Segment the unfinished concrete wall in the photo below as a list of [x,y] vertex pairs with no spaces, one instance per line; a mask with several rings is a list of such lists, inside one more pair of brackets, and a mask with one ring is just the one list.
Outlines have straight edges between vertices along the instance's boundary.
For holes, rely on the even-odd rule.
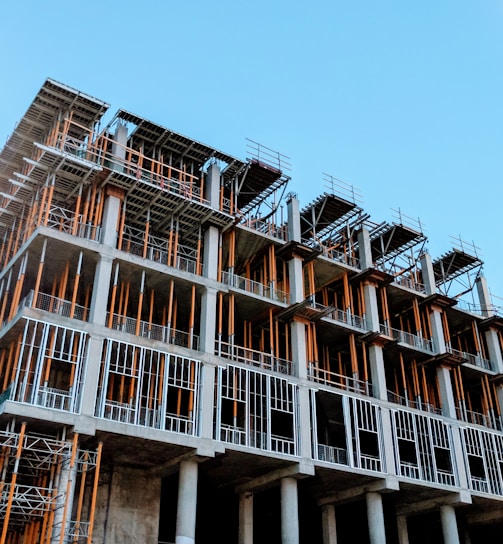
[[104,472],[98,492],[95,523],[93,534],[93,544],[104,544],[112,542],[119,542],[123,544],[157,544],[158,540],[161,480],[142,470],[126,467],[114,467],[113,472],[108,473]]

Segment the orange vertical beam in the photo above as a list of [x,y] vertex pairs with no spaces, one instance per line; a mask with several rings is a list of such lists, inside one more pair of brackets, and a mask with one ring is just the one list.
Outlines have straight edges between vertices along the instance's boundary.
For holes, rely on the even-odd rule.
[[24,443],[24,438],[26,426],[26,423],[22,423],[16,451],[15,462],[12,474],[9,491],[5,513],[3,517],[3,526],[0,538],[0,544],[5,544],[6,540],[10,517],[16,484],[19,464]]
[[138,305],[137,312],[136,324],[135,333],[136,336],[139,336],[140,333],[141,319],[142,310],[144,293],[145,279],[145,271],[142,271],[142,275],[140,288]]
[[95,469],[93,489],[92,493],[90,510],[88,531],[87,544],[92,544],[92,539],[95,517],[96,501],[98,488],[99,476],[101,459],[102,445],[101,441],[98,445],[96,462]]

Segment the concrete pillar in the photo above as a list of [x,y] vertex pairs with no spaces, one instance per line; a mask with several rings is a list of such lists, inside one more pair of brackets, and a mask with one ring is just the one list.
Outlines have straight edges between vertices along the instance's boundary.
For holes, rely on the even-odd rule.
[[293,362],[293,374],[301,378],[307,378],[307,357],[306,346],[305,325],[303,321],[295,320],[290,323],[291,341]]
[[200,350],[205,353],[209,353],[214,354],[215,352],[216,316],[217,308],[217,290],[207,286],[203,291],[201,299],[200,332]]
[[369,347],[369,361],[370,375],[372,384],[373,396],[381,400],[387,400],[387,389],[385,375],[383,349],[380,345],[371,344]]
[[[77,476],[75,467],[70,468],[70,460],[71,454],[69,453],[63,463],[60,474],[58,486],[58,494],[57,505],[55,509],[53,524],[54,530],[52,534],[51,543],[56,544],[60,542],[60,538],[61,532],[67,533],[69,528],[72,515],[72,509]],[[67,505],[66,514],[66,518],[62,519],[65,512],[65,502]],[[64,538],[62,542],[66,542],[68,538]]]
[[90,307],[89,322],[104,326],[106,322],[106,317],[111,280],[112,270],[112,258],[107,256],[101,255],[95,269],[93,289]]
[[430,321],[432,332],[432,337],[433,341],[434,349],[438,354],[446,353],[446,347],[441,315],[440,310],[433,307],[430,316]]
[[101,243],[109,247],[116,248],[117,246],[117,228],[121,207],[123,191],[120,189],[116,189],[113,187],[108,187],[106,193],[101,226],[102,231],[101,236]]
[[212,280],[217,280],[218,274],[218,262],[219,246],[220,234],[218,229],[213,226],[209,226],[204,234],[203,264],[203,275]]
[[294,478],[286,477],[281,480],[281,524],[282,544],[299,544],[299,528],[298,507],[297,482]]
[[299,206],[299,202],[297,198],[292,195],[287,202],[288,224],[288,241],[302,242],[301,241],[300,210]]
[[494,315],[493,307],[491,302],[491,298],[485,277],[479,276],[476,280],[477,291],[483,317],[490,317]]
[[449,505],[444,505],[440,507],[440,513],[443,537],[444,539],[444,544],[458,544],[460,543],[457,525],[455,510],[453,506]]
[[311,461],[312,455],[312,445],[311,422],[311,404],[310,391],[308,387],[299,384],[298,397],[298,403],[299,407],[298,412],[299,421],[297,421],[299,437],[298,435],[299,450],[298,455]]
[[253,544],[253,503],[254,495],[250,492],[244,492],[239,495],[239,544]]
[[213,208],[220,209],[220,171],[219,167],[215,162],[209,166],[206,177],[206,199],[210,201],[210,206]]
[[423,253],[420,259],[421,270],[422,274],[422,280],[425,287],[425,291],[427,295],[436,294],[436,287],[433,266],[432,262],[431,257],[428,253]]
[[444,416],[456,419],[456,408],[454,399],[453,390],[450,371],[449,368],[443,365],[438,365],[436,371],[439,387],[440,399],[442,407],[442,412]]
[[503,373],[503,360],[497,330],[490,328],[485,333],[486,343],[487,343],[489,359],[491,362],[493,369],[499,374]]
[[360,265],[361,270],[365,270],[373,267],[373,262],[371,250],[370,238],[369,231],[363,227],[358,234],[359,257]]
[[82,415],[94,417],[95,413],[96,402],[101,364],[103,345],[103,338],[93,335],[89,337],[85,365],[84,380],[81,397],[81,411]]
[[376,332],[380,332],[380,326],[378,308],[377,300],[376,285],[372,283],[365,282],[363,287],[365,306],[365,316],[366,326],[368,330]]
[[195,544],[196,519],[198,466],[197,462],[193,460],[187,460],[180,463],[179,480],[178,497],[176,523],[176,531],[175,544]]
[[[112,143],[111,150],[112,155],[124,161],[126,157],[127,134],[128,136],[127,126],[121,124],[117,124]],[[116,166],[115,170],[119,170]],[[119,171],[123,171],[122,167]]]
[[290,290],[290,304],[301,302],[305,299],[304,285],[303,264],[302,258],[294,256],[288,263],[289,278]]
[[214,405],[216,381],[215,382],[216,370],[215,365],[205,362],[202,366],[201,391],[199,412],[200,422],[200,436],[203,438],[213,439],[214,415]]
[[327,504],[322,507],[322,518],[323,540],[323,544],[337,544],[336,519],[335,512],[335,508],[333,504]]
[[398,540],[399,544],[409,544],[408,531],[407,523],[407,519],[405,515],[397,515],[397,524]]
[[381,494],[374,492],[366,493],[367,516],[370,540],[370,544],[386,544],[386,539],[383,508]]

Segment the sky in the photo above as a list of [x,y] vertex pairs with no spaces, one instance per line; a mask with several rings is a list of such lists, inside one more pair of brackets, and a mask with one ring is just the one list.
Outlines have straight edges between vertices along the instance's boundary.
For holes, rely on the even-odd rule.
[[427,248],[434,260],[461,243],[476,246],[495,305],[503,306],[503,261],[501,226],[503,189],[503,0],[322,0],[300,1],[108,0],[77,2],[62,0],[21,0],[3,3],[0,13],[1,76],[0,81],[0,147],[4,143],[48,76],[111,104],[110,115],[122,108],[237,157],[247,158],[247,137],[289,157],[292,165],[289,190],[297,193],[303,208],[326,190],[324,172],[354,186],[362,196],[361,205],[375,223],[397,221],[397,211],[421,224],[428,239]]

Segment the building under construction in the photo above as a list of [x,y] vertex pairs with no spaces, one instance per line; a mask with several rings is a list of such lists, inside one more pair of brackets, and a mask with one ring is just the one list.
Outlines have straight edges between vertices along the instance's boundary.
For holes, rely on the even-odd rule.
[[503,320],[492,304],[476,250],[459,242],[439,258],[430,256],[422,227],[399,214],[394,222],[373,222],[354,190],[328,175],[319,183],[327,190],[304,208],[289,189],[289,159],[249,140],[243,161],[125,110],[109,115],[107,103],[48,78],[0,153],[0,544],[163,544],[224,543],[395,544],[495,542],[503,533]]

